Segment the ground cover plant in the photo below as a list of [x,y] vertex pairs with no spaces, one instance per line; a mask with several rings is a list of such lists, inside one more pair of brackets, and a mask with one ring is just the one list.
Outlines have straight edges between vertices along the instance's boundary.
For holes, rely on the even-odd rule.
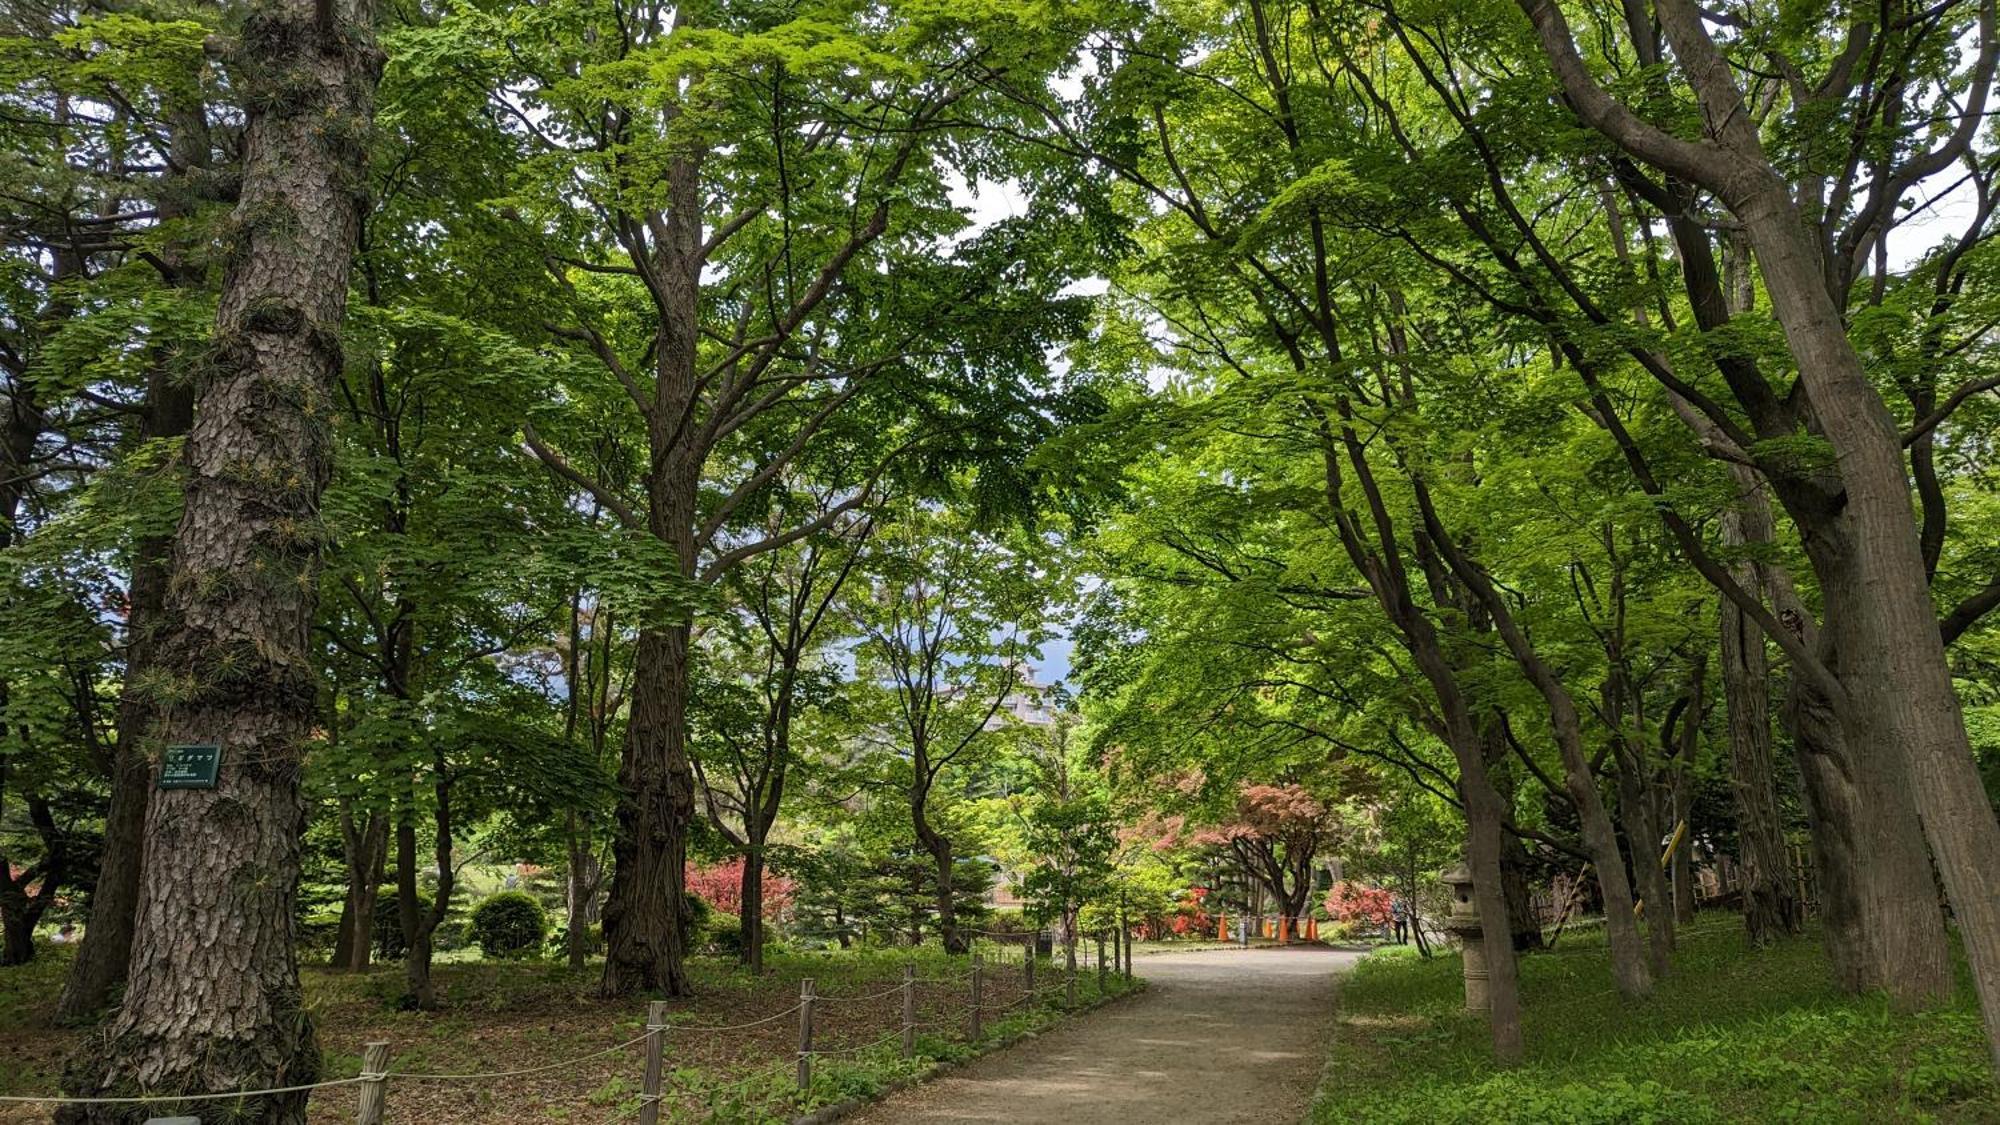
[[1523,959],[1523,991],[1537,1014],[1528,1024],[1524,1062],[1511,1070],[1495,1069],[1484,1046],[1479,1016],[1463,1011],[1462,964],[1455,954],[1421,960],[1411,947],[1390,947],[1370,957],[1343,983],[1330,1058],[1312,1119],[1317,1122],[1603,1123],[1989,1121],[2000,1115],[2000,1093],[1985,1066],[1976,1008],[1968,1001],[1921,1012],[1896,1012],[1884,996],[1850,997],[1829,986],[1823,949],[1810,933],[1749,955],[1742,950],[1735,918],[1706,916],[1681,931],[1674,971],[1643,1006],[1621,1001],[1602,963],[1602,931],[1564,938],[1554,950]]

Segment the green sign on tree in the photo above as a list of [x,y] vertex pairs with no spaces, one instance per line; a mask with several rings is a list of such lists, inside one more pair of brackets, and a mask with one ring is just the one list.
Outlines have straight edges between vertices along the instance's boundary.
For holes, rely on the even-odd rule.
[[222,747],[213,744],[169,745],[164,752],[158,786],[161,790],[176,789],[213,789],[218,778]]

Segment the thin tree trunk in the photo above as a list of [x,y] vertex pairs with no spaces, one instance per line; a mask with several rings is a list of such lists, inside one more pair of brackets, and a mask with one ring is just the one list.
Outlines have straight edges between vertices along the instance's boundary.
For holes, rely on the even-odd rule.
[[454,889],[452,787],[442,753],[434,754],[435,779],[433,785],[434,864],[437,883],[431,906],[425,910],[418,896],[415,823],[413,811],[406,808],[397,825],[399,919],[406,944],[404,963],[406,983],[404,1006],[427,1011],[438,1007],[432,971],[435,933],[447,915]]
[[740,890],[739,919],[741,938],[739,961],[757,975],[763,971],[763,843],[761,839],[754,839],[746,851]]
[[1696,680],[1695,697],[1683,728],[1684,738],[1671,773],[1668,795],[1668,833],[1678,837],[1671,859],[1671,882],[1673,891],[1676,923],[1684,925],[1692,923],[1697,912],[1692,862],[1693,840],[1691,823],[1692,803],[1690,775],[1699,741],[1701,703],[1700,688],[1706,672],[1703,668],[1703,675]]
[[[33,931],[54,900],[68,873],[70,854],[63,834],[56,822],[48,800],[36,793],[27,796],[28,817],[41,841],[43,857],[18,876],[11,870],[4,855],[0,855],[0,933],[0,967],[24,965],[35,957]],[[4,786],[8,777],[4,759],[0,759],[0,788]]]
[[955,912],[954,863],[952,843],[948,837],[934,829],[925,818],[922,802],[914,802],[913,814],[916,833],[920,843],[932,858],[934,869],[935,908],[938,916],[937,925],[945,951],[952,954],[963,954],[969,950],[969,941],[960,933]]
[[1647,934],[1648,966],[1656,978],[1667,973],[1674,941],[1673,895],[1657,853],[1663,833],[1654,815],[1653,780],[1643,761],[1633,761],[1630,748],[1614,750],[1620,812],[1630,846],[1635,881],[1643,898]]
[[[144,558],[148,545],[142,542],[137,549],[131,587],[133,640],[128,647],[127,665],[112,764],[112,779],[98,879],[92,891],[84,937],[58,999],[55,1016],[59,1023],[87,1021],[107,1005],[126,976],[135,930],[146,808],[151,786],[151,763],[139,744],[150,721],[141,693],[133,686],[133,671],[150,665],[150,653],[139,656],[136,635],[143,615],[145,629],[154,628],[164,587],[164,570],[159,560]],[[143,614],[139,607],[143,594],[151,604]]]
[[28,912],[9,903],[0,912],[0,933],[4,933],[4,938],[0,938],[0,967],[10,967],[28,964],[34,957],[33,931],[39,919]]
[[[1501,858],[1503,892],[1510,921],[1513,945],[1517,952],[1527,952],[1546,948],[1540,921],[1533,907],[1529,871],[1531,858],[1521,839],[1512,833],[1505,833]],[[1511,765],[1505,731],[1497,712],[1489,711],[1482,719],[1479,732],[1483,756],[1502,808],[1512,808],[1518,796],[1518,777]],[[1490,626],[1490,618],[1482,612],[1478,616]]]
[[[221,767],[216,788],[160,791],[148,802],[137,927],[123,1006],[69,1069],[68,1092],[208,1091],[311,1083],[320,1073],[311,1019],[302,1006],[294,950],[294,910],[304,812],[298,789],[303,750],[315,718],[317,681],[307,642],[319,561],[318,500],[329,473],[331,390],[341,365],[340,333],[365,181],[366,141],[382,59],[373,44],[373,7],[367,0],[275,0],[249,9],[236,50],[246,111],[241,189],[213,348],[186,451],[188,475],[183,514],[174,541],[157,664],[178,687],[156,730],[159,743],[220,745]],[[250,1098],[236,1112],[277,1125],[304,1121],[305,1092]],[[57,1111],[62,1123],[129,1120],[130,1106],[69,1105]]]
[[1611,749],[1621,817],[1625,828],[1635,879],[1644,904],[1650,969],[1656,979],[1667,973],[1674,944],[1675,901],[1658,851],[1665,832],[1660,822],[1659,773],[1649,751],[1642,695],[1633,683],[1626,657],[1625,637],[1628,600],[1625,561],[1617,554],[1615,533],[1607,525],[1602,538],[1612,565],[1609,599],[1611,623],[1604,635],[1608,672],[1602,692],[1612,740]]
[[[1764,636],[1736,605],[1724,598],[1720,614],[1721,674],[1730,740],[1730,774],[1738,827],[1744,921],[1749,942],[1761,947],[1802,929],[1804,915],[1788,874],[1773,766],[1768,708],[1770,673]],[[1722,527],[1725,546],[1745,546],[1755,537],[1767,543],[1770,532],[1768,508],[1761,521],[1734,508],[1723,516]],[[1756,566],[1746,561],[1731,568],[1739,584],[1763,597]],[[1751,496],[1757,481],[1745,470],[1737,475],[1742,506],[1763,504],[1761,496]]]
[[381,812],[371,812],[358,831],[349,858],[349,883],[343,915],[347,928],[342,938],[346,954],[344,961],[336,955],[335,966],[354,971],[363,971],[368,969],[373,946],[374,918],[386,863],[389,817]]
[[1503,888],[1515,949],[1521,953],[1547,948],[1540,921],[1533,905],[1529,872],[1530,856],[1520,838],[1511,832],[1504,834],[1501,860]]
[[589,929],[598,919],[596,896],[602,878],[598,860],[588,835],[573,812],[569,817],[566,847],[566,906],[567,928],[565,947],[568,963],[571,969],[583,969],[590,951]]
[[[1483,931],[1492,935],[1512,931],[1502,875],[1506,812],[1492,783],[1471,709],[1432,623],[1415,605],[1393,520],[1347,412],[1342,402],[1338,434],[1320,414],[1325,493],[1341,542],[1437,698],[1445,740],[1459,767],[1458,790],[1467,821],[1467,862],[1474,878],[1474,901]],[[1490,1032],[1495,1060],[1504,1066],[1519,1063],[1523,1050],[1517,956],[1512,942],[1486,942]],[[1371,548],[1358,519],[1344,504],[1342,454],[1359,482],[1378,549]]]
[[1492,616],[1495,627],[1518,664],[1545,701],[1563,765],[1565,788],[1578,814],[1581,835],[1592,858],[1603,899],[1614,979],[1621,994],[1629,998],[1648,994],[1652,985],[1645,949],[1641,941],[1634,912],[1635,902],[1624,860],[1583,745],[1581,721],[1571,696],[1515,623],[1510,610],[1482,569],[1464,554],[1437,517],[1423,482],[1414,476],[1410,479],[1428,532],[1458,576]]

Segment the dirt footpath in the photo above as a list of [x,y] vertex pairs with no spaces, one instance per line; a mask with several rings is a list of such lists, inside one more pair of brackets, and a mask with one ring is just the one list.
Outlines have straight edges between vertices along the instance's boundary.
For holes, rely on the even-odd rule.
[[1051,1032],[992,1054],[932,1082],[902,1092],[848,1120],[873,1125],[901,1125],[912,1122],[996,1122],[1104,1125],[1167,1120],[1282,1123],[1301,1121],[1322,1066],[1335,977],[1360,955],[1311,945],[1281,949],[1164,954],[1138,958],[1134,968],[1150,983],[1146,993],[1079,1018]]

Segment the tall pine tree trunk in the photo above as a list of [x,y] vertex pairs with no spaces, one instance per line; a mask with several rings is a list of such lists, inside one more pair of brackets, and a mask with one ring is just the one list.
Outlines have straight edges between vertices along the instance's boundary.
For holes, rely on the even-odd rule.
[[[599,993],[609,999],[645,991],[681,997],[693,991],[684,963],[688,936],[683,925],[687,839],[694,815],[696,781],[686,752],[691,623],[655,620],[641,628],[634,658],[632,695],[620,768],[613,876],[602,915],[607,954]],[[659,286],[654,348],[656,398],[646,414],[650,463],[645,477],[647,532],[671,549],[684,581],[696,582],[698,549],[695,540],[698,493],[706,450],[686,433],[700,390],[694,369],[699,348],[702,225],[701,154],[691,149],[670,163],[666,178],[668,212],[650,266]]]
[[[220,745],[221,767],[216,788],[157,791],[148,804],[135,938],[123,1006],[70,1068],[70,1092],[209,1091],[308,1083],[320,1075],[312,1022],[302,1004],[294,952],[294,910],[304,812],[298,788],[303,749],[314,721],[317,681],[307,641],[319,563],[318,501],[330,470],[331,390],[341,362],[340,334],[365,182],[366,143],[381,60],[374,44],[369,0],[269,0],[249,10],[234,55],[246,112],[241,193],[213,348],[188,446],[184,513],[175,535],[157,663],[173,686],[159,709],[158,743]],[[304,1092],[252,1098],[239,1112],[266,1123],[303,1122]],[[61,1122],[122,1121],[145,1115],[134,1107],[68,1105],[57,1113]]]

